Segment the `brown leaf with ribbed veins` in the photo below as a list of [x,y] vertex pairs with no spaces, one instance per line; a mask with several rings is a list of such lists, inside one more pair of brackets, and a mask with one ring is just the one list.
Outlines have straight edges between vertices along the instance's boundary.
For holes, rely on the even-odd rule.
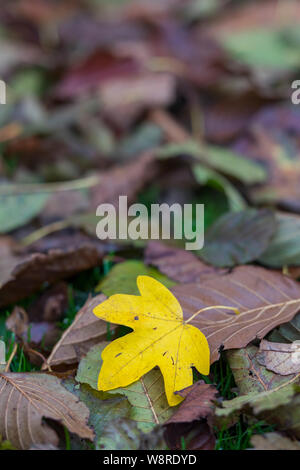
[[226,349],[242,348],[255,338],[263,338],[267,333],[278,325],[290,321],[300,308],[300,285],[288,277],[259,267],[249,266],[237,267],[233,272],[204,281],[200,284],[182,284],[171,289],[173,293],[180,303],[184,313],[184,318],[189,318],[199,310],[214,305],[221,305],[238,308],[241,314],[236,315],[229,311],[214,309],[203,312],[197,315],[191,323],[202,331],[208,341],[211,352],[211,363],[218,359],[220,346]]
[[[88,299],[82,308],[80,309],[71,325],[64,333],[53,349],[47,360],[43,365],[42,369],[44,370],[49,368],[53,369],[66,364],[74,364],[78,363],[91,347],[100,342],[107,339],[107,323],[94,315],[92,311],[100,303],[104,301],[106,297],[102,294],[101,294],[91,299]],[[110,331],[114,331],[114,326],[110,324]]]
[[51,375],[35,373],[2,373],[0,377],[0,435],[6,440],[10,441],[13,446],[19,449],[29,449],[32,445],[43,444],[50,444],[57,446],[59,440],[57,434],[48,424],[44,422],[42,418],[50,418],[59,422],[68,428],[70,432],[78,434],[82,438],[93,439],[94,434],[87,424],[89,411],[85,404],[79,401],[76,396],[67,391],[56,377]]
[[290,344],[282,343],[270,342],[266,340],[261,341],[259,351],[257,355],[257,359],[259,363],[267,368],[267,369],[284,376],[292,374],[300,373],[300,343],[295,342]]

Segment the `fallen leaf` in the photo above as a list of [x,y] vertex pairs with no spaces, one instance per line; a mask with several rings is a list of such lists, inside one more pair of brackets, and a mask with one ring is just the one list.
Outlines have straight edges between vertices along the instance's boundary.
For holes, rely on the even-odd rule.
[[255,338],[262,338],[275,327],[292,319],[299,309],[300,305],[300,285],[288,277],[259,267],[251,266],[242,266],[234,269],[232,273],[225,274],[214,279],[208,279],[199,284],[195,283],[178,285],[172,288],[172,292],[181,304],[185,320],[198,310],[215,305],[224,305],[239,309],[240,314],[236,315],[231,312],[215,309],[201,312],[192,320],[192,324],[201,330],[206,337],[210,347],[212,363],[218,359],[220,348],[227,349],[240,348],[244,347]]
[[251,439],[251,443],[255,450],[271,450],[275,451],[284,450],[300,450],[300,443],[297,441],[291,439],[276,432],[271,432],[271,433],[252,435]]
[[1,296],[0,305],[1,307],[20,300],[28,296],[43,286],[45,282],[51,284],[57,281],[74,275],[79,272],[99,265],[103,255],[101,244],[85,239],[76,244],[76,240],[71,240],[67,237],[61,239],[62,243],[57,243],[53,241],[42,240],[45,249],[45,253],[37,252],[25,254],[26,253],[15,254],[12,250],[7,250],[6,254],[0,260],[0,290]]
[[[170,417],[174,410],[168,403],[164,391],[163,377],[158,369],[153,369],[131,385],[110,390],[108,396],[117,395],[121,395],[126,396],[132,408],[128,416],[137,423],[138,428],[144,433],[148,433],[158,425],[166,422]],[[91,348],[87,354],[80,362],[76,377],[76,380],[82,384],[88,384],[94,389],[98,389],[98,380],[99,372],[102,366],[102,362],[99,358],[107,344],[103,342]]]
[[49,196],[43,192],[39,194],[5,195],[0,195],[0,233],[6,233],[24,225],[40,213],[45,205]]
[[222,401],[222,408],[216,409],[216,419],[221,421],[225,426],[226,421],[233,415],[242,411],[251,416],[254,414],[256,417],[276,426],[280,430],[288,430],[298,438],[300,434],[299,421],[299,405],[300,401],[299,388],[299,374],[294,374],[284,377],[267,370],[258,363],[256,355],[258,350],[255,346],[249,346],[245,350],[233,351],[228,352],[229,362],[232,368],[235,379],[241,395],[231,400]]
[[94,314],[98,317],[114,323],[119,323],[131,328],[135,331],[116,340],[106,347],[102,354],[103,364],[99,375],[98,384],[99,390],[108,390],[129,385],[137,380],[158,365],[164,377],[166,394],[170,405],[174,406],[181,402],[182,398],[174,395],[174,392],[192,384],[193,380],[191,365],[197,368],[201,374],[209,374],[209,350],[205,336],[198,329],[183,322],[182,310],[177,300],[169,290],[157,281],[147,276],[138,276],[137,283],[141,296],[132,296],[120,294],[114,295],[94,309]]
[[157,241],[150,241],[147,245],[145,252],[145,262],[155,266],[164,274],[178,282],[183,283],[201,282],[206,279],[213,278],[226,272],[225,270],[213,267],[204,263],[200,260],[191,252],[178,248],[167,245]]
[[260,263],[270,267],[295,266],[300,265],[300,216],[282,213],[277,213],[276,215],[277,229],[274,236],[266,250],[262,254],[259,259]]
[[[63,381],[63,386],[70,392],[78,397],[78,399],[86,405],[89,410],[89,418],[88,425],[95,431],[95,439],[94,441],[96,449],[101,449],[103,436],[107,427],[120,419],[129,418],[132,407],[126,397],[121,395],[111,396],[103,396],[104,394],[92,388],[85,383],[78,384],[73,378],[68,378]],[[78,449],[81,449],[80,444]]]
[[141,436],[136,424],[134,421],[122,418],[116,421],[112,421],[111,423],[108,423],[102,434],[102,436],[99,445],[99,450],[118,450],[127,451],[138,450],[140,445],[140,440]]
[[[80,309],[72,323],[62,336],[43,365],[43,370],[50,368],[56,368],[65,365],[78,363],[82,357],[86,354],[89,349],[100,341],[106,339],[108,332],[107,323],[96,318],[93,314],[93,308],[106,298],[101,294],[91,299],[88,299],[82,308]],[[115,328],[111,325],[111,332]]]
[[152,151],[146,151],[141,157],[122,166],[115,167],[100,174],[100,180],[99,184],[91,189],[91,209],[95,209],[101,204],[106,203],[110,203],[116,206],[118,205],[120,195],[127,195],[128,199],[128,204],[132,203],[135,199],[138,193],[142,190],[144,186],[155,178],[158,168],[158,164]]
[[213,402],[217,394],[217,390],[214,386],[207,384],[202,381],[200,381],[176,393],[185,399],[184,400],[172,417],[168,420],[166,424],[177,423],[186,423],[205,418],[213,414],[214,406]]
[[273,212],[267,209],[256,210],[249,209],[244,211],[228,213],[220,217],[208,230],[205,234],[205,242],[204,246],[199,252],[199,256],[212,265],[220,267],[227,267],[244,264],[248,263],[259,258],[261,254],[265,252],[268,247],[277,227],[275,218]]
[[239,350],[231,350],[225,353],[234,376],[235,382],[238,388],[240,395],[247,395],[254,392],[258,393],[273,390],[271,389],[276,389],[294,380],[297,381],[297,374],[291,374],[288,376],[284,377],[267,370],[265,366],[259,362],[259,349],[255,346],[250,345],[246,348],[243,348]]
[[112,267],[108,274],[100,282],[95,289],[96,292],[102,291],[106,296],[110,296],[114,294],[120,293],[138,295],[139,292],[136,283],[137,276],[142,275],[148,275],[156,279],[169,288],[176,284],[175,283],[155,269],[147,266],[141,261],[130,260],[122,263],[119,263]]
[[59,422],[66,426],[70,432],[78,434],[81,438],[93,439],[94,433],[87,425],[89,413],[88,408],[64,388],[56,377],[50,375],[35,373],[0,373],[0,406],[2,419],[0,421],[0,433],[5,440],[9,440],[11,444],[19,449],[27,449],[36,444],[51,444],[57,447],[58,437],[56,433],[49,425],[42,421],[43,418],[50,418]]
[[287,375],[300,373],[300,340],[299,343],[288,344],[280,343],[270,342],[266,340],[262,340],[260,344],[259,352],[257,356],[258,362],[269,370],[281,375],[285,376]]
[[276,329],[272,331],[268,337],[269,340],[271,341],[283,343],[287,343],[300,340],[300,313],[298,313],[290,322],[282,324]]

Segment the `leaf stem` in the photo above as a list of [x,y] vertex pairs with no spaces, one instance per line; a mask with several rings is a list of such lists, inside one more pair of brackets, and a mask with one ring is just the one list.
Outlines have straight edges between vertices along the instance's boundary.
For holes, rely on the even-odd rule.
[[194,313],[189,319],[184,322],[186,324],[190,322],[199,314],[205,311],[211,310],[214,309],[222,309],[233,310],[237,315],[240,313],[238,309],[234,307],[218,305],[214,305],[216,306],[209,306],[201,309]]

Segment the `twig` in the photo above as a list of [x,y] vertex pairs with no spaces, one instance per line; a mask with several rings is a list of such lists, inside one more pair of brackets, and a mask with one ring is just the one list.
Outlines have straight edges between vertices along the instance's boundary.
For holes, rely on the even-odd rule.
[[13,350],[10,356],[5,368],[5,372],[9,372],[10,366],[13,359],[17,351],[18,346],[17,343],[15,343],[13,349]]

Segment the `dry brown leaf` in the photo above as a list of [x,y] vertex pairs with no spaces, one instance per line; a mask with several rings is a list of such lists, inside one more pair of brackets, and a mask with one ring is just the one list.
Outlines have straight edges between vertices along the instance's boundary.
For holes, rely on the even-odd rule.
[[257,359],[259,363],[267,368],[267,369],[284,376],[292,374],[296,374],[300,373],[300,343],[293,343],[289,344],[283,343],[270,342],[266,340],[261,340],[259,351],[257,355]]
[[166,424],[175,423],[185,423],[194,421],[202,418],[206,418],[213,413],[213,401],[217,393],[217,390],[214,386],[204,383],[204,381],[198,381],[192,385],[176,393],[183,397],[185,399],[171,418],[167,422]]
[[284,436],[279,433],[275,432],[270,432],[272,433],[268,433],[261,435],[253,435],[251,438],[251,443],[254,447],[255,450],[300,450],[300,442],[296,441]]
[[59,422],[67,427],[70,432],[78,434],[82,438],[93,439],[94,434],[87,424],[89,413],[88,408],[62,386],[58,378],[51,375],[35,373],[0,373],[0,433],[5,440],[9,440],[13,446],[19,449],[29,449],[32,445],[47,444],[58,445],[58,437],[56,433],[47,423],[43,422],[43,418],[50,418]]
[[197,282],[202,283],[202,281],[212,278],[216,278],[216,275],[220,275],[226,273],[226,270],[217,268],[206,264],[200,260],[192,253],[183,249],[177,248],[156,241],[152,241],[148,243],[145,253],[145,262],[154,266],[169,277],[181,283],[188,283]]
[[229,311],[214,309],[200,313],[191,323],[204,333],[208,341],[211,352],[211,363],[218,359],[220,348],[229,349],[242,348],[255,338],[262,338],[271,330],[278,325],[290,321],[300,308],[300,285],[288,277],[264,268],[249,266],[242,266],[237,268],[231,273],[205,280],[200,284],[182,284],[171,289],[183,308],[184,317],[188,318],[200,309],[215,305],[223,305],[238,308],[241,314],[236,315]]
[[[91,347],[100,342],[107,339],[107,322],[97,318],[93,313],[93,309],[106,299],[103,293],[91,299],[88,299],[84,305],[77,314],[73,322],[70,326],[64,333],[61,338],[55,346],[47,360],[43,365],[42,369],[55,368],[67,364],[74,364],[78,363]],[[109,331],[113,331],[114,327],[112,324]]]
[[[95,242],[86,239],[74,244],[74,240],[66,238],[62,243],[56,243],[53,241],[43,240],[43,244],[46,248],[45,253],[37,252],[26,254],[17,254],[6,247],[5,253],[0,259],[0,307],[4,306],[22,299],[36,291],[46,282],[51,284],[59,280],[64,279],[84,270],[94,267],[100,264],[102,257],[102,252],[101,245]],[[36,245],[35,249],[38,250]]]

